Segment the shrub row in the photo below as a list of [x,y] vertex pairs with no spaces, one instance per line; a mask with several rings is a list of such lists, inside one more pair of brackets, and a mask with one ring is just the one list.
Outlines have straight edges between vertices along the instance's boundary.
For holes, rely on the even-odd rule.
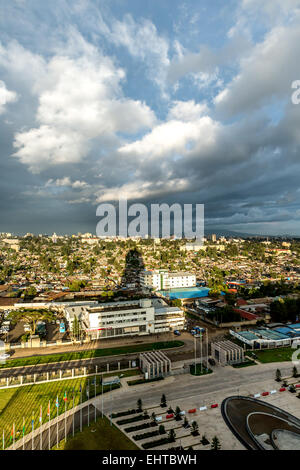
[[129,415],[134,414],[138,411],[136,409],[132,409],[132,410],[123,411],[123,412],[114,413],[110,416],[112,416],[112,418],[116,418]]
[[140,440],[152,437],[157,436],[160,434],[158,430],[156,430],[156,431],[134,435],[133,438],[135,440]]
[[144,449],[148,449],[154,447],[155,447],[166,444],[172,441],[167,437],[155,441],[147,442],[141,445]]
[[129,432],[128,433],[145,429],[152,427],[158,426],[156,422],[148,422],[137,426],[133,426],[126,428],[125,427],[125,432]]
[[152,382],[162,380],[165,378],[163,377],[155,377],[157,378],[149,379],[139,379],[131,381],[129,381],[126,383],[130,386]]
[[118,421],[117,422],[118,425],[122,425],[131,423],[147,419],[149,419],[149,415],[142,415],[144,414],[136,416],[135,417],[122,420]]

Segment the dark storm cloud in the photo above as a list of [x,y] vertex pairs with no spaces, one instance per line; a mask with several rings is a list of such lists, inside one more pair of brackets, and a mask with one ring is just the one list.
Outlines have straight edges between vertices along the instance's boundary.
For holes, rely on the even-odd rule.
[[[99,9],[100,2],[63,1],[51,8],[36,1],[7,3],[0,0],[0,5],[7,16],[0,39],[0,78],[8,91],[16,94],[16,100],[5,103],[0,119],[0,197],[1,231],[52,233],[95,232],[97,203],[115,201],[125,194],[132,202],[205,203],[206,225],[245,230],[268,230],[268,224],[275,223],[271,229],[282,233],[286,226],[291,233],[300,233],[300,159],[300,106],[291,105],[291,81],[300,78],[299,60],[300,29],[296,1],[285,7],[276,1],[277,9],[282,8],[283,16],[277,15],[270,2],[262,8],[256,0],[247,1],[253,19],[259,21],[259,9],[266,9],[269,19],[263,21],[264,34],[257,38],[254,32],[257,26],[247,21],[247,6],[236,6],[233,23],[229,25],[223,46],[218,49],[209,45],[195,44],[194,51],[187,50],[170,32],[162,34],[154,24],[132,14],[116,20],[110,13],[108,1]],[[152,95],[138,100],[133,93],[142,97],[145,81],[152,84]],[[216,88],[208,88],[213,74],[219,83]],[[192,94],[186,87],[193,86],[194,100],[183,98]],[[198,75],[198,82],[183,79]],[[136,82],[132,70],[127,71],[135,63]],[[149,102],[160,104],[150,110]],[[126,96],[125,89],[132,92],[132,96]]]

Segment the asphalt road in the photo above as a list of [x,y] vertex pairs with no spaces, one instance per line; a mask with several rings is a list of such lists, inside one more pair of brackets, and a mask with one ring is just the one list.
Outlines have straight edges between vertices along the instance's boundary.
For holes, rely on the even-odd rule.
[[[274,387],[275,385],[275,371],[279,367],[283,376],[291,375],[293,363],[271,363],[269,364],[261,364],[240,369],[235,369],[229,366],[224,367],[218,366],[214,368],[214,373],[203,377],[195,377],[189,374],[169,377],[162,382],[144,385],[139,385],[126,390],[122,389],[112,391],[113,409],[116,411],[124,409],[124,400],[126,392],[126,408],[135,407],[137,398],[141,397],[145,407],[150,407],[156,404],[159,405],[162,393],[166,395],[168,402],[185,398],[192,398],[211,393],[213,403],[213,395],[217,392],[224,391],[224,398],[228,392],[234,390],[238,393],[247,393],[247,386],[257,383],[259,389],[259,385],[267,380],[274,379]],[[111,398],[105,395],[104,400],[104,412],[109,412],[111,406]]]
[[[135,360],[139,357],[139,353],[126,354],[126,355],[98,357],[92,358],[75,360],[71,361],[70,360],[57,363],[52,363],[28,366],[26,367],[16,367],[0,369],[0,378],[15,377],[23,375],[43,374],[47,372],[51,373],[73,368],[75,369],[85,367],[92,369],[91,373],[95,372],[95,366],[98,365],[98,372],[106,372],[108,363],[110,371],[118,370],[118,361],[122,364],[121,368],[127,368],[129,361]],[[178,339],[184,341],[184,346],[177,349],[164,350],[164,351],[172,361],[184,360],[189,359],[194,357],[193,349],[194,347],[194,338],[189,334],[185,333]],[[205,354],[205,345],[203,342],[203,354]],[[174,340],[173,336],[171,339]]]

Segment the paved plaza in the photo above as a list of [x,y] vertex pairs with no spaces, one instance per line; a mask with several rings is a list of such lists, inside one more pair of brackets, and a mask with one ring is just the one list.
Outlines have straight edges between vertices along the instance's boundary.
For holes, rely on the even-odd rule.
[[[291,375],[291,367],[289,363],[257,365],[242,369],[235,369],[230,366],[215,368],[214,373],[208,376],[196,377],[186,374],[179,376],[168,377],[162,382],[140,385],[126,389],[113,391],[111,397],[105,397],[104,408],[106,413],[122,411],[135,407],[137,399],[141,398],[143,402],[143,408],[147,409],[149,416],[154,411],[157,416],[162,416],[162,421],[167,431],[174,427],[176,434],[176,443],[168,444],[154,448],[158,450],[181,445],[185,448],[192,446],[194,450],[203,450],[210,449],[210,445],[203,446],[200,442],[203,433],[211,443],[212,437],[217,436],[220,441],[223,450],[244,450],[245,448],[231,432],[224,421],[221,412],[221,403],[227,397],[233,395],[252,396],[256,394],[277,390],[277,392],[264,397],[259,398],[278,407],[300,418],[300,400],[293,394],[287,391],[279,392],[280,384],[275,381],[275,372],[279,365],[283,375]],[[177,405],[185,412],[190,424],[194,419],[199,425],[199,436],[192,437],[189,430],[182,427],[182,421],[166,420],[167,409],[171,406],[174,411]],[[163,409],[159,406],[162,393],[166,394],[168,407]],[[140,446],[146,441],[159,439],[160,436],[149,438],[135,443]],[[151,431],[153,428],[128,434],[130,438],[135,434]],[[188,411],[196,408],[196,413],[188,413]],[[200,411],[200,407],[207,407],[207,410]],[[215,409],[210,407],[214,404],[219,404]],[[124,409],[124,400],[127,404]],[[121,426],[122,431],[125,426]]]

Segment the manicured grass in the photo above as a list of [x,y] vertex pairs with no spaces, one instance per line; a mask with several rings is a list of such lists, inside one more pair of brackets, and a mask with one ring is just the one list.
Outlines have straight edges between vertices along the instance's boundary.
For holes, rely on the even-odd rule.
[[253,351],[255,352],[247,352],[247,356],[252,356],[253,353],[256,355],[258,360],[263,363],[278,362],[291,361],[292,359],[292,355],[295,350],[289,347],[285,347],[281,348],[272,349],[258,350]]
[[[31,385],[5,390],[0,390],[0,432],[1,438],[4,429],[5,439],[5,446],[8,447],[11,443],[9,440],[13,424],[15,423],[15,436],[16,440],[22,437],[23,417],[25,420],[25,434],[29,433],[32,429],[31,424],[32,417],[34,417],[34,422],[35,430],[39,425],[40,407],[42,406],[43,423],[48,420],[47,413],[48,403],[50,399],[50,405],[51,419],[57,416],[57,409],[55,405],[56,398],[58,395],[59,403],[59,414],[65,411],[64,393],[67,392],[66,410],[70,409],[73,405],[73,389],[74,391],[74,406],[80,404],[80,384],[82,389],[82,403],[87,399],[87,387],[89,383],[90,398],[94,397],[95,393],[94,377],[88,378],[81,378],[62,381],[51,382],[44,384]],[[101,394],[102,387],[98,376],[96,382],[96,395]],[[104,392],[109,392],[110,386],[103,386]],[[118,385],[113,385],[112,388],[118,388]]]
[[138,447],[114,425],[110,425],[110,421],[106,417],[100,418],[89,427],[85,426],[82,431],[83,432],[78,431],[75,436],[68,439],[66,444],[64,440],[60,442],[58,450],[138,450]]
[[17,359],[8,359],[5,364],[0,364],[0,368],[6,368],[30,365],[45,364],[49,363],[66,361],[91,358],[96,357],[101,357],[141,352],[146,351],[166,349],[179,347],[185,344],[181,341],[166,341],[164,342],[147,343],[139,344],[135,344],[128,346],[113,348],[98,349],[65,353],[47,355],[35,356]]
[[202,374],[201,371],[201,366],[200,364],[196,364],[196,370],[194,364],[190,365],[190,371],[191,375],[199,376],[202,375],[206,375],[212,373],[212,370],[210,369],[206,369],[203,365],[202,370]]

